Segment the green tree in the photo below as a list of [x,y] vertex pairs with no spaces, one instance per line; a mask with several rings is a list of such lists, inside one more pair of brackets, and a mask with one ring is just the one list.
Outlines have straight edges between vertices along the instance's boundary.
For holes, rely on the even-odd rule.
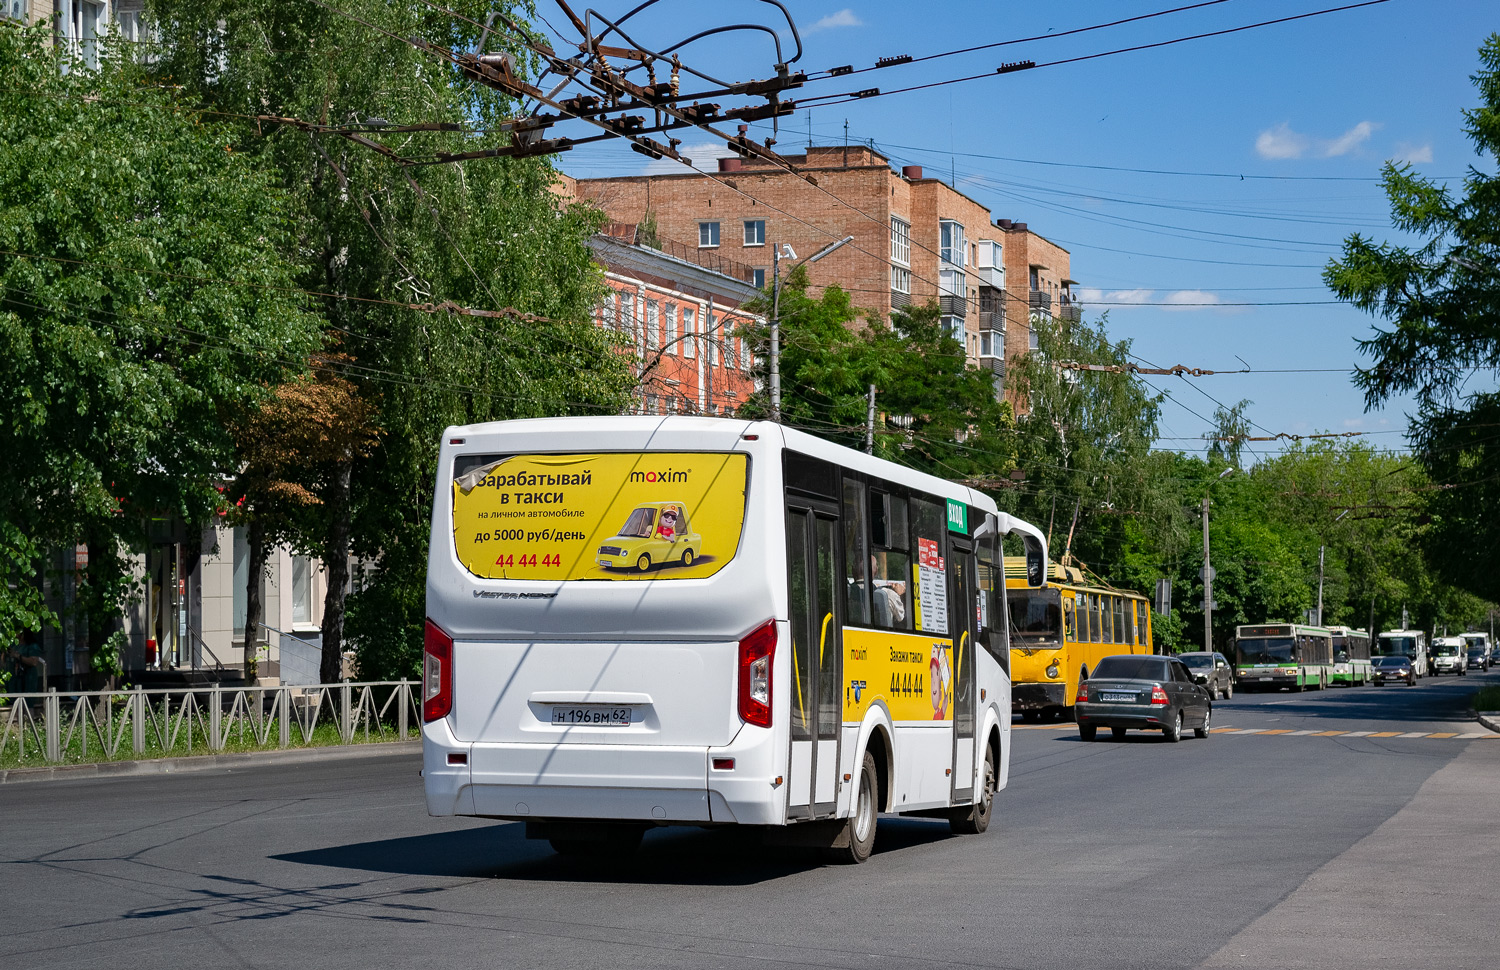
[[222,507],[218,486],[235,461],[226,415],[252,406],[273,386],[299,370],[318,341],[318,326],[296,293],[294,207],[261,159],[242,151],[244,132],[198,113],[175,91],[143,84],[135,64],[106,43],[97,71],[64,59],[42,28],[25,30],[0,28],[0,444],[9,459],[0,469],[0,640],[45,619],[36,585],[43,550],[87,544],[89,556],[78,601],[96,649],[107,643],[130,587],[125,551],[143,547],[150,517],[174,517],[200,527]]
[[[319,306],[332,342],[349,360],[338,371],[368,403],[382,437],[369,456],[351,461],[347,498],[331,493],[313,509],[321,521],[308,543],[337,572],[351,551],[379,563],[374,582],[350,604],[349,629],[365,676],[413,675],[420,657],[428,520],[439,438],[445,427],[501,418],[615,412],[624,405],[630,380],[611,336],[588,319],[603,287],[585,242],[601,223],[598,212],[558,201],[555,172],[546,159],[501,159],[410,167],[317,125],[363,128],[360,138],[410,157],[435,162],[438,152],[473,151],[508,144],[502,125],[518,107],[483,86],[473,84],[403,37],[455,49],[474,49],[480,30],[492,7],[473,0],[453,4],[461,18],[425,6],[349,0],[336,12],[315,4],[257,0],[155,0],[150,7],[164,42],[155,66],[163,82],[183,85],[192,97],[241,119],[239,126],[304,214],[299,246],[311,256],[302,285],[330,295]],[[323,676],[336,675],[343,645],[344,583],[331,581],[323,615]],[[497,318],[407,310],[405,303],[445,303],[488,311],[517,310],[534,316]],[[488,44],[514,53],[521,71],[530,63],[515,36],[496,30]],[[381,133],[383,126],[431,122],[460,130]],[[260,114],[312,122],[315,129],[250,120]]]
[[1411,438],[1417,457],[1435,483],[1424,499],[1431,522],[1425,533],[1428,562],[1444,580],[1488,599],[1500,598],[1500,523],[1487,511],[1500,505],[1500,446],[1500,393],[1470,389],[1500,376],[1500,176],[1493,171],[1500,159],[1500,34],[1492,34],[1479,49],[1480,69],[1471,77],[1479,93],[1479,106],[1464,112],[1465,130],[1477,152],[1491,164],[1490,174],[1470,166],[1461,195],[1404,165],[1386,164],[1383,178],[1395,227],[1420,239],[1420,244],[1376,243],[1356,233],[1345,241],[1342,256],[1327,266],[1323,279],[1338,297],[1387,322],[1360,346],[1375,359],[1355,377],[1372,409],[1399,394],[1415,394],[1419,410],[1411,420]]

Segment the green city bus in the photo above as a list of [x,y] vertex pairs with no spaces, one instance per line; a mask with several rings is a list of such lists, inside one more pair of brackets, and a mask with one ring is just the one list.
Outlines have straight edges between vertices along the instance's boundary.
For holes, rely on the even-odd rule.
[[1330,682],[1350,686],[1362,686],[1372,681],[1370,634],[1366,631],[1357,630],[1344,626],[1333,626],[1328,628],[1332,636],[1333,660]]
[[1298,691],[1323,688],[1331,681],[1333,666],[1333,637],[1331,631],[1324,628],[1293,624],[1239,625],[1234,645],[1235,685],[1242,689],[1279,689],[1283,687]]

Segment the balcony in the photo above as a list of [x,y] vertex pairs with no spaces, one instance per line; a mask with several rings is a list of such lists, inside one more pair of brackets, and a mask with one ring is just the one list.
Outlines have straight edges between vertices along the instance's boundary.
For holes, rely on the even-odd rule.
[[984,331],[993,331],[1003,334],[1006,328],[1006,317],[1003,309],[999,311],[990,311],[980,310],[979,315],[979,330]]
[[968,302],[967,297],[951,295],[941,295],[939,299],[942,316],[953,316],[961,318],[967,316]]
[[903,309],[908,308],[911,304],[911,295],[906,292],[892,290],[890,294],[890,302],[893,309]]
[[1062,296],[1060,302],[1060,317],[1067,322],[1076,323],[1081,320],[1081,306],[1070,294],[1065,292]]

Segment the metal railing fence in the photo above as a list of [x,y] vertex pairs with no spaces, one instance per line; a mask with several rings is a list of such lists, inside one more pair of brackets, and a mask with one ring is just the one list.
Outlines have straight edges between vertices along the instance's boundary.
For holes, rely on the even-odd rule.
[[415,680],[267,687],[209,687],[30,693],[0,695],[0,766],[40,761],[45,764],[119,760],[127,755],[134,758],[263,749],[330,744],[342,745],[412,737],[412,726],[422,723]]

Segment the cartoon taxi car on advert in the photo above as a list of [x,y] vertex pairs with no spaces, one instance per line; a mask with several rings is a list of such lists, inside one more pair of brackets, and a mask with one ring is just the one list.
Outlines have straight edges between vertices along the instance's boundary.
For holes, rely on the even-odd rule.
[[690,567],[701,553],[702,536],[691,531],[683,502],[647,502],[636,507],[618,533],[598,548],[598,564],[606,568],[631,569],[646,572],[656,565],[678,564]]

